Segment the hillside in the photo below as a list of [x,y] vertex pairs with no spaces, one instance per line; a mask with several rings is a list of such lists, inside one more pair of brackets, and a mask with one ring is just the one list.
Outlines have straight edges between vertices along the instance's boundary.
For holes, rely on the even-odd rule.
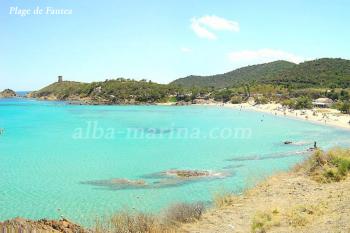
[[27,97],[51,100],[74,100],[81,101],[92,104],[129,104],[162,102],[166,101],[169,96],[181,93],[181,90],[172,85],[159,84],[148,81],[137,81],[120,78],[115,80],[107,80],[103,82],[83,83],[67,81],[59,82],[54,83],[37,91],[29,93]]
[[336,59],[325,58],[306,62],[300,64],[296,66],[292,69],[287,70],[281,75],[271,79],[268,83],[280,84],[293,87],[337,87],[346,88],[350,87],[350,60],[340,59]]
[[238,86],[244,83],[273,84],[280,84],[289,87],[299,88],[314,87],[338,87],[345,88],[350,87],[350,60],[340,59],[324,58],[302,63],[298,65],[284,61],[279,61],[258,65],[244,67],[227,73],[210,76],[191,76],[173,81],[172,84],[176,84],[187,87],[197,86],[202,87],[210,87],[221,88],[225,87]]
[[183,78],[178,79],[170,83],[172,84],[181,85],[181,86],[190,87],[194,86],[199,87],[211,87],[220,88],[233,86],[252,81],[264,79],[271,79],[280,76],[282,72],[288,69],[292,68],[296,66],[296,64],[285,61],[276,61],[274,62],[249,66],[237,69],[227,73],[209,76],[190,76]]

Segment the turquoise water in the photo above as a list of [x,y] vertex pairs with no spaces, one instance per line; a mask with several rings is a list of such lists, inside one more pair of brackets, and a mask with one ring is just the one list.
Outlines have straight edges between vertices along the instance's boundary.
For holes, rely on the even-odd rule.
[[[185,201],[210,201],[214,193],[225,190],[239,192],[253,182],[277,171],[287,169],[306,157],[305,150],[313,145],[314,140],[323,148],[349,145],[350,132],[309,123],[260,113],[216,107],[187,106],[183,107],[157,106],[80,106],[61,103],[19,99],[1,99],[0,104],[0,128],[4,129],[0,139],[0,220],[21,216],[28,218],[57,218],[61,215],[84,224],[90,224],[96,216],[107,215],[120,209],[131,208],[147,211],[157,211],[174,202]],[[186,181],[165,177],[158,173],[170,169],[188,169],[207,170],[221,175],[212,178]],[[147,185],[112,184],[110,179],[145,180]],[[283,145],[284,140],[296,141],[299,145]]]

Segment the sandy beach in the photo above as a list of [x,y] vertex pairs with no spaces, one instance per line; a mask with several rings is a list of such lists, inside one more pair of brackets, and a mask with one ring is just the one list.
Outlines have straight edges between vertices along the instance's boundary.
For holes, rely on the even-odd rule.
[[255,105],[247,103],[239,104],[233,104],[225,103],[227,104],[215,103],[211,103],[207,104],[197,104],[204,106],[217,106],[238,109],[261,112],[278,116],[290,117],[296,119],[309,121],[315,123],[329,126],[338,127],[350,130],[350,114],[343,114],[339,111],[335,109],[327,108],[318,108],[298,110],[289,109],[277,103],[261,104]]

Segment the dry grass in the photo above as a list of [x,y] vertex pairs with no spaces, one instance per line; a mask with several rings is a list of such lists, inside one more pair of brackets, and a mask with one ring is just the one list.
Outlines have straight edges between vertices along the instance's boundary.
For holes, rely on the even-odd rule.
[[201,203],[179,203],[171,206],[164,211],[164,220],[167,225],[176,225],[180,223],[188,223],[193,222],[199,220],[203,213],[205,209],[203,204]]
[[251,225],[251,232],[256,233],[264,233],[268,231],[270,229],[275,226],[279,226],[281,223],[280,214],[278,210],[276,209],[272,211],[268,211],[260,212],[256,213],[253,217]]
[[300,228],[312,223],[317,216],[321,216],[324,212],[323,211],[326,207],[322,203],[317,205],[301,205],[295,206],[291,208],[279,210],[277,209],[264,211],[262,212],[258,212],[253,216],[251,224],[251,231],[254,233],[261,233],[268,232],[271,228],[275,227],[286,226],[290,226],[294,228]]
[[161,223],[158,218],[152,215],[143,213],[120,212],[111,217],[108,221],[103,223],[99,222],[96,225],[94,231],[96,233],[153,233],[172,232],[176,232]]
[[204,210],[204,205],[200,203],[193,203],[189,204],[185,203],[179,203],[171,206],[164,211],[163,211],[161,215],[154,215],[146,213],[127,211],[123,211],[116,214],[106,221],[100,222],[102,221],[97,220],[94,229],[94,233],[176,233],[179,224],[184,223],[189,223],[194,221],[199,220]]
[[322,183],[327,183],[336,181],[337,182],[342,180],[346,178],[350,171],[350,149],[345,149],[335,148],[328,151],[323,151],[319,150],[315,151],[313,155],[307,160],[302,164],[296,167],[296,171],[303,171],[315,180]]
[[235,198],[236,200],[237,196],[231,193],[224,192],[214,193],[213,199],[214,207],[219,209],[224,207],[231,206],[235,203]]
[[305,226],[309,223],[312,222],[315,217],[315,216],[319,216],[323,214],[322,207],[324,206],[320,204],[321,205],[316,206],[312,205],[306,206],[297,206],[293,208],[287,212],[286,217],[288,224],[294,227],[301,227]]

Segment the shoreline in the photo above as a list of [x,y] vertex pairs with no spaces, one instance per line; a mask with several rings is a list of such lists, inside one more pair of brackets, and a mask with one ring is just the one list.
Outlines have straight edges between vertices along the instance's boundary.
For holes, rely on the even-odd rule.
[[251,111],[265,113],[271,115],[280,117],[284,117],[295,120],[301,120],[312,123],[325,126],[332,127],[345,130],[350,130],[350,115],[340,113],[337,109],[323,108],[304,109],[298,110],[294,110],[285,108],[280,104],[273,103],[256,105],[246,104],[248,103],[240,104],[221,104],[213,103],[211,104],[193,104],[193,106],[205,106],[222,107],[245,111]]
[[39,101],[60,102],[64,102],[70,105],[104,106],[149,106],[187,106],[222,107],[245,111],[250,111],[266,113],[272,115],[282,117],[287,117],[291,119],[297,120],[301,120],[312,123],[325,126],[334,127],[340,129],[346,130],[350,130],[350,114],[342,114],[339,110],[328,108],[323,108],[303,109],[297,110],[289,109],[285,107],[278,103],[273,103],[254,105],[248,103],[236,104],[211,102],[213,103],[200,103],[176,104],[180,102],[152,103],[137,103],[129,104],[131,103],[121,104],[107,104],[103,103],[95,104],[89,104],[82,101],[66,100],[55,100],[36,98],[32,98],[16,96],[11,98],[21,99],[20,98],[35,100]]

